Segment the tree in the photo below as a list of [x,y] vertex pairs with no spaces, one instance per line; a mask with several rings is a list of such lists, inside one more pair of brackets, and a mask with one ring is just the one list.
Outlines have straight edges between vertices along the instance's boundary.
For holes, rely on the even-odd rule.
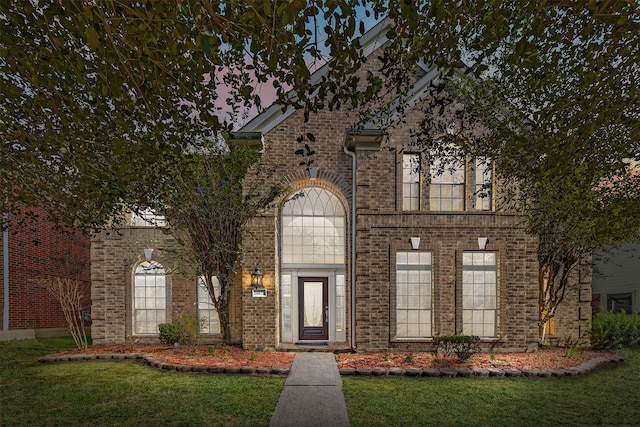
[[[243,2],[215,2],[208,0],[157,1],[115,0],[103,1],[12,0],[0,3],[0,139],[3,145],[0,160],[0,211],[11,211],[18,203],[44,208],[54,222],[97,229],[120,219],[122,205],[141,209],[157,200],[158,183],[171,178],[162,172],[180,163],[186,150],[203,145],[212,135],[229,130],[240,117],[242,109],[261,106],[259,85],[272,83],[281,102],[318,108],[322,93],[349,82],[347,78],[360,62],[358,45],[350,40],[357,30],[352,10],[360,3],[354,0],[277,2],[258,0]],[[310,83],[308,63],[325,62],[328,50],[337,65],[322,82]],[[321,25],[328,38],[319,41],[317,31]]]
[[[640,182],[632,160],[640,158],[640,108],[638,82],[640,78],[640,16],[637,3],[632,1],[608,1],[581,3],[559,1],[539,2],[485,2],[459,4],[456,9],[445,8],[443,2],[395,3],[389,8],[396,25],[392,32],[396,39],[387,49],[387,73],[421,58],[442,68],[443,84],[434,88],[432,107],[436,112],[427,114],[419,132],[420,144],[427,149],[449,156],[452,142],[464,153],[490,158],[501,180],[513,190],[503,202],[523,211],[526,229],[539,237],[539,272],[541,337],[548,320],[554,316],[568,289],[570,272],[595,248],[618,243],[637,236],[640,231]],[[472,132],[479,125],[485,126],[486,132]],[[452,96],[442,95],[443,88]]]
[[[162,202],[166,207],[168,230],[177,240],[181,247],[175,254],[180,262],[186,263],[203,281],[218,313],[223,341],[230,340],[230,328],[229,307],[232,285],[237,282],[237,273],[243,251],[242,236],[247,222],[272,204],[284,189],[276,185],[269,186],[265,183],[271,171],[260,161],[260,154],[253,148],[232,146],[228,147],[213,147],[202,153],[189,156],[189,161],[181,171],[177,171],[171,186],[167,188]],[[217,291],[214,282],[216,277],[219,285]]]

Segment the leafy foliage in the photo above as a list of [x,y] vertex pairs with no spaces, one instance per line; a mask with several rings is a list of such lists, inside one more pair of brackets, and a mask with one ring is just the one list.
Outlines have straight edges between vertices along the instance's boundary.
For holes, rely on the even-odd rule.
[[[284,189],[277,185],[268,185],[266,181],[271,171],[260,160],[260,155],[254,148],[237,146],[226,147],[222,145],[210,147],[204,154],[193,154],[182,170],[176,172],[173,183],[165,190],[163,200],[169,231],[182,246],[174,255],[202,278],[219,316],[222,337],[224,341],[230,339],[229,320],[229,305],[232,285],[237,281],[243,247],[242,237],[246,222],[271,205]],[[216,277],[219,284],[219,292],[214,285]]]
[[624,347],[630,347],[640,344],[640,315],[636,312],[629,314],[622,312],[615,313],[605,312],[600,312],[594,317],[590,323],[589,335],[591,340],[591,346],[596,349],[615,350]]
[[159,338],[160,342],[164,344],[171,345],[177,344],[182,345],[188,344],[193,341],[195,337],[191,335],[185,326],[181,323],[162,323],[158,325],[159,333]]
[[480,348],[478,344],[480,340],[479,336],[457,335],[451,336],[437,336],[433,338],[433,352],[435,356],[442,354],[447,357],[454,353],[460,361],[466,360],[474,354],[479,352]]
[[637,2],[487,2],[461,4],[454,10],[438,2],[398,3],[390,4],[390,16],[395,21],[394,40],[386,49],[386,74],[395,75],[420,60],[440,66],[442,79],[433,88],[420,130],[415,132],[415,145],[443,157],[453,157],[460,154],[491,158],[501,184],[509,189],[497,203],[499,209],[516,209],[524,213],[526,230],[540,238],[539,253],[540,319],[541,331],[565,298],[571,273],[595,248],[619,243],[637,236],[640,231],[640,181],[635,161],[640,159],[640,94],[636,83],[640,77],[640,18]]
[[[259,0],[225,3],[201,0],[142,2],[130,0],[113,0],[108,2],[12,0],[0,3],[0,136],[3,145],[0,160],[0,211],[9,212],[19,203],[44,208],[54,222],[98,229],[120,218],[122,203],[133,209],[144,209],[157,200],[159,184],[172,180],[167,170],[180,169],[184,153],[205,145],[207,140],[222,131],[228,131],[243,118],[241,112],[251,108],[261,109],[260,86],[271,84],[282,104],[308,105],[309,111],[317,110],[329,92],[340,93],[339,86],[356,84],[347,78],[360,64],[359,44],[351,40],[357,33],[353,11],[360,3],[354,0],[278,3]],[[336,64],[321,82],[310,82],[309,64],[323,65],[328,50]],[[318,40],[319,30],[328,36]]]

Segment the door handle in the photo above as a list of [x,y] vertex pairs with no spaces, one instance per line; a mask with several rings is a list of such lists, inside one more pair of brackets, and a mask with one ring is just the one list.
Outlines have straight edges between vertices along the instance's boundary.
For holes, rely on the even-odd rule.
[[325,306],[324,318],[324,322],[327,323],[328,323],[328,306]]

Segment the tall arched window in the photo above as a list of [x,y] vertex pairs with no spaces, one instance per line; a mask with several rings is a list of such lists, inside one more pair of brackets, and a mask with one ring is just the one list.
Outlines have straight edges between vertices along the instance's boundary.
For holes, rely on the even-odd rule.
[[282,262],[286,264],[343,264],[345,260],[345,212],[338,198],[327,190],[319,187],[307,187],[300,190],[294,198],[286,203],[282,212]]
[[162,265],[154,261],[146,261],[136,267],[134,277],[133,322],[134,334],[158,334],[158,324],[166,322],[166,305],[167,307],[166,276],[165,271]]

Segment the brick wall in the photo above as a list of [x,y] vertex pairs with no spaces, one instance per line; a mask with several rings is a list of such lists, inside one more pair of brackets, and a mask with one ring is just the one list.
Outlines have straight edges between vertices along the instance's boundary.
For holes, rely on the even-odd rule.
[[[132,299],[134,270],[144,259],[144,248],[154,248],[152,260],[161,263],[167,272],[167,322],[178,321],[183,314],[197,316],[197,284],[195,275],[178,267],[182,264],[175,254],[176,244],[173,238],[156,227],[124,227],[118,230],[104,231],[93,238],[91,252],[93,266],[91,274],[93,307],[92,316],[92,335],[94,344],[106,344],[123,343],[131,341],[144,342],[157,342],[157,336],[137,336],[133,334],[133,323],[132,318],[133,308]],[[241,314],[240,291],[238,286],[232,286],[231,321],[232,341],[241,341]]]
[[[9,325],[3,325],[3,316],[0,316],[0,330],[32,330],[37,334],[47,329],[66,329],[66,323],[59,302],[34,281],[39,277],[50,276],[66,277],[81,280],[86,289],[85,310],[91,309],[89,285],[90,260],[89,256],[90,238],[78,232],[62,231],[44,219],[44,213],[37,210],[25,210],[26,216],[19,221],[18,218],[10,218],[7,236],[8,241],[9,305]],[[4,276],[4,245],[0,245],[0,307],[4,307]]]
[[[345,129],[355,126],[356,114],[346,109],[313,113],[305,124],[302,111],[295,112],[264,136],[266,148],[263,158],[276,171],[267,184],[279,183],[289,187],[290,192],[311,185],[327,188],[340,199],[346,211],[345,268],[347,299],[347,339],[360,350],[379,351],[389,349],[428,350],[430,342],[400,342],[394,339],[393,300],[395,276],[395,253],[399,250],[410,250],[409,237],[421,236],[420,248],[433,253],[433,285],[434,335],[461,333],[462,306],[461,302],[462,252],[478,249],[477,237],[488,237],[487,250],[498,254],[498,338],[483,343],[485,349],[527,351],[537,347],[538,340],[537,239],[524,231],[520,217],[516,213],[500,210],[493,212],[431,212],[427,209],[417,212],[402,212],[402,153],[412,142],[412,132],[424,115],[421,104],[406,114],[405,121],[392,128],[380,152],[357,152],[357,206],[352,206],[352,159],[344,153]],[[247,224],[243,245],[245,253],[233,295],[232,333],[247,349],[274,349],[280,344],[280,269],[278,249],[279,208],[275,207]],[[94,338],[102,342],[121,342],[131,335],[131,269],[142,259],[143,240],[158,239],[157,247],[173,245],[169,238],[150,228],[126,228],[121,235],[100,235],[94,240],[93,259]],[[577,300],[567,299],[567,308],[560,311],[556,328],[566,328],[568,332],[582,330],[590,297],[588,290],[589,275],[583,273],[579,283],[584,289]],[[170,278],[172,317],[189,311],[195,301],[194,278],[172,274]],[[314,134],[314,165],[319,167],[318,179],[310,180],[295,151],[303,146],[296,139],[308,133]],[[351,313],[351,212],[357,213],[355,313]],[[257,262],[262,269],[267,298],[251,297],[249,277]],[[468,206],[473,206],[473,188],[470,182],[465,193]],[[363,69],[375,71],[379,65],[373,58]],[[423,198],[428,203],[428,186],[423,185]],[[165,264],[160,251],[154,258]],[[350,327],[355,316],[356,332]],[[496,188],[495,198],[500,198],[500,188]]]

